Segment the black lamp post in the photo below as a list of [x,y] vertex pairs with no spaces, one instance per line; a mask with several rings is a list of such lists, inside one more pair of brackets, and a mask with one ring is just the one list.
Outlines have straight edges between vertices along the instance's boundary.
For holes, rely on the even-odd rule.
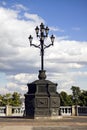
[[41,53],[41,71],[44,71],[44,50],[52,45],[53,45],[55,37],[52,35],[51,35],[50,39],[51,37],[51,44],[47,45],[44,43],[44,41],[48,36],[49,28],[44,26],[44,25],[42,22],[39,28],[37,25],[35,29],[37,38],[39,38],[40,44],[38,45],[32,44],[33,37],[31,35],[29,36],[30,46],[33,46],[40,49]]
[[44,26],[44,25],[45,24],[41,23],[40,27],[36,26],[35,31],[36,31],[36,35],[40,42],[38,45],[36,45],[32,43],[33,37],[31,35],[29,36],[30,46],[33,46],[40,49],[41,55],[41,70],[39,70],[39,74],[38,76],[39,80],[36,80],[31,83],[29,83],[27,84],[28,88],[28,92],[25,95],[25,109],[26,117],[32,118],[47,117],[47,118],[53,116],[58,116],[59,114],[60,101],[59,94],[57,92],[57,84],[52,82],[53,81],[47,80],[46,81],[46,76],[44,68],[44,50],[49,47],[53,45],[55,37],[52,34],[50,38],[51,39],[51,43],[49,44],[45,44],[44,42],[45,40],[48,36],[49,28]]

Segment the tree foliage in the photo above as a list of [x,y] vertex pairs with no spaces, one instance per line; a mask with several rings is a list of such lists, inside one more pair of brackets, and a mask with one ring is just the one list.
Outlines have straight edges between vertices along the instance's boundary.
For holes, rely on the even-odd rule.
[[60,106],[71,106],[72,104],[72,96],[67,94],[66,92],[62,91],[60,94]]
[[87,91],[83,90],[80,90],[80,88],[75,86],[72,86],[71,89],[72,90],[72,94],[70,95],[69,96],[66,92],[62,91],[60,94],[60,106],[69,106],[74,105],[87,106]]
[[[60,94],[60,106],[70,106],[74,105],[87,106],[87,91],[85,90],[80,90],[80,88],[75,86],[72,86],[71,88],[72,92],[73,93],[69,95],[65,92],[63,90]],[[20,94],[16,92],[12,93],[14,94],[8,93],[5,95],[0,95],[0,106],[10,105],[15,106],[20,106],[21,104],[20,98]]]
[[82,106],[87,106],[87,91],[83,90],[79,96],[79,105]]
[[16,92],[12,93],[14,94],[8,93],[4,95],[0,95],[0,106],[4,106],[8,105],[17,106],[21,105],[20,96],[20,94]]
[[79,104],[79,97],[81,93],[81,91],[79,87],[73,86],[71,87],[72,93],[73,104],[75,105]]
[[12,96],[13,96],[12,104],[13,106],[17,106],[21,105],[20,96],[21,95],[16,92],[14,92]]

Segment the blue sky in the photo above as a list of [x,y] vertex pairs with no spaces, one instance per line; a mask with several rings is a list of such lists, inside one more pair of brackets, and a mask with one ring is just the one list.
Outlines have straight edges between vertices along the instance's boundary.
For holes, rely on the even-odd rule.
[[[66,30],[63,33],[65,36],[66,32],[68,36],[69,34],[69,39],[73,40],[73,38],[77,40],[87,40],[86,34],[87,30],[86,24],[87,22],[87,0],[51,0],[51,1],[49,0],[45,1],[47,0],[41,1],[43,0],[25,0],[27,1],[21,0],[22,1],[18,0],[12,0],[9,2],[8,2],[9,0],[7,0],[8,4],[7,6],[10,7],[13,5],[11,4],[19,4],[21,3],[28,8],[30,13],[37,14],[41,17],[46,20],[46,23],[50,26],[60,27],[62,30]],[[59,33],[57,34],[62,35],[61,33],[59,34]]]
[[87,19],[87,0],[51,0],[51,1],[49,0],[45,1],[47,0],[41,1],[43,0],[20,0],[10,0],[12,1],[6,0],[7,4],[6,6],[9,8],[13,6],[11,5],[18,4],[22,4],[26,7],[28,8],[28,12],[32,14],[37,14],[44,19],[49,26],[53,26],[58,27],[62,30],[64,30],[64,32],[62,32],[62,34],[58,32],[57,35],[61,35],[66,34],[68,35],[70,40],[83,40],[81,41],[87,40],[86,31],[87,33],[87,25],[86,27]]
[[[0,93],[5,93],[9,92],[18,91],[22,93],[24,93],[28,90],[26,86],[27,82],[32,82],[32,81],[37,79],[38,71],[40,68],[40,59],[39,52],[40,51],[35,48],[30,48],[28,38],[27,40],[28,35],[32,34],[34,38],[33,42],[39,43],[35,36],[34,28],[42,22],[47,26],[49,26],[50,30],[49,35],[54,34],[56,38],[55,37],[55,41],[54,46],[49,48],[45,53],[45,68],[47,71],[47,78],[52,80],[53,81],[58,83],[58,90],[59,92],[63,90],[64,91],[70,92],[70,89],[72,85],[78,86],[82,89],[83,89],[87,90],[87,61],[86,57],[87,53],[87,35],[86,37],[87,31],[87,0],[32,0],[0,0],[0,27],[1,25],[0,32],[0,87]],[[45,42],[50,43],[49,39]],[[36,56],[37,58],[34,57]]]

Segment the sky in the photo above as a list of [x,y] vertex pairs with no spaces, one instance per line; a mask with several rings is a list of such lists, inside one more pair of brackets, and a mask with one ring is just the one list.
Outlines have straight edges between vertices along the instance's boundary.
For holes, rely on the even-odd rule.
[[78,86],[82,90],[87,90],[87,35],[87,0],[0,0],[0,94],[11,93],[15,91],[23,94],[28,91],[27,84],[32,82],[38,79],[38,72],[40,69],[40,50],[34,47],[30,47],[28,38],[30,34],[33,36],[33,44],[39,45],[39,39],[37,39],[35,32],[35,27],[38,26],[42,23],[50,28],[48,37],[45,41],[46,46],[51,43],[50,38],[52,34],[55,36],[54,46],[50,46],[49,48],[45,50],[44,58],[46,74],[47,76],[47,80],[51,80],[53,82],[58,84],[57,89],[58,92],[64,91],[68,93],[71,93],[70,87],[74,86]]

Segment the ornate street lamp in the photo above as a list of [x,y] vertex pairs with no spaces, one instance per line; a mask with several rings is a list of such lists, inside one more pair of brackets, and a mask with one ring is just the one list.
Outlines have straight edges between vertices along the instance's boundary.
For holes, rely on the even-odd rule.
[[41,71],[44,71],[44,50],[52,45],[53,45],[55,37],[54,37],[52,34],[50,38],[51,40],[51,44],[47,45],[44,43],[44,41],[48,36],[49,28],[44,26],[44,25],[42,22],[39,28],[37,25],[35,29],[37,38],[39,38],[40,44],[38,45],[32,44],[33,37],[30,35],[28,38],[30,42],[30,46],[33,46],[40,49],[41,55]]
[[27,84],[28,88],[28,92],[25,95],[25,109],[26,117],[33,118],[31,119],[36,118],[36,120],[38,116],[38,118],[41,117],[46,117],[50,119],[53,119],[51,118],[50,118],[52,115],[54,119],[55,115],[57,117],[59,115],[60,99],[59,94],[57,92],[57,84],[52,82],[53,81],[47,80],[46,81],[46,76],[45,72],[46,72],[44,69],[44,50],[49,47],[52,46],[53,46],[54,40],[55,38],[52,34],[50,38],[51,39],[51,43],[49,44],[45,44],[44,42],[47,37],[48,37],[49,29],[47,26],[46,28],[42,22],[41,25],[38,27],[37,25],[35,29],[37,38],[39,39],[40,43],[38,44],[37,45],[32,43],[33,37],[30,35],[28,38],[30,42],[30,46],[33,46],[40,49],[41,55],[41,70],[39,70],[39,73],[38,78],[40,78],[32,82]]

